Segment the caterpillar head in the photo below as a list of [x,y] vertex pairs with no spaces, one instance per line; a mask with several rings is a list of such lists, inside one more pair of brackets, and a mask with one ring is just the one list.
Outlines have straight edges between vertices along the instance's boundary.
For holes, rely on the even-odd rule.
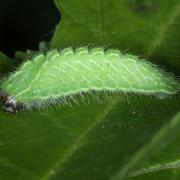
[[18,102],[15,98],[6,94],[2,93],[1,95],[0,93],[0,97],[1,105],[6,112],[12,113],[16,113],[20,111],[23,107],[22,103]]

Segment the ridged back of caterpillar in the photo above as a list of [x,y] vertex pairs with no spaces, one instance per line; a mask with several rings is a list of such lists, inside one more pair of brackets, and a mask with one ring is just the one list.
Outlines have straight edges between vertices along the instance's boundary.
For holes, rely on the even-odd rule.
[[164,73],[154,66],[144,60],[140,60],[135,56],[127,54],[123,54],[118,50],[111,49],[106,51],[102,48],[96,48],[90,49],[83,47],[74,50],[71,48],[66,48],[60,51],[56,50],[51,50],[45,55],[41,54],[35,57],[30,61],[25,62],[19,69],[4,82],[3,87],[4,91],[16,98],[18,101],[26,103],[41,100],[47,100],[50,98],[55,98],[92,90],[102,91],[100,90],[114,91],[133,92],[146,94],[157,93],[163,93],[172,94],[176,92],[180,85],[170,76]]

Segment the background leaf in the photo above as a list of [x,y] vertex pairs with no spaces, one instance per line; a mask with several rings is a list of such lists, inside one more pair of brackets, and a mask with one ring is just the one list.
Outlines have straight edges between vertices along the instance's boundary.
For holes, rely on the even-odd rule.
[[[0,111],[0,179],[16,179],[20,180],[29,179],[35,180],[44,179],[59,179],[63,180],[74,179],[109,179],[114,178],[118,179],[122,171],[126,170],[122,177],[132,179],[166,179],[178,179],[180,176],[179,165],[172,166],[173,161],[178,163],[180,159],[179,150],[180,146],[179,141],[180,135],[179,118],[179,114],[175,115],[179,110],[180,104],[180,99],[179,95],[163,99],[149,96],[129,94],[85,94],[81,97],[76,97],[79,103],[75,103],[67,99],[69,105],[63,105],[61,104],[57,107],[51,105],[43,110],[24,111],[15,115]],[[63,0],[57,0],[56,3],[62,15],[62,21],[57,27],[55,34],[51,43],[51,47],[63,47],[67,45],[77,46],[90,44],[108,46],[117,48],[146,57],[151,57],[151,60],[161,64],[165,64],[167,69],[180,69],[178,61],[179,55],[178,49],[180,45],[180,37],[178,33],[179,23],[179,1],[173,0],[169,4],[167,0],[160,1],[146,0],[137,1],[99,0],[100,1],[90,0],[83,1]],[[161,169],[153,172],[149,171],[145,173],[143,172],[151,167],[156,167],[161,164]],[[140,156],[136,162],[131,163],[134,157],[136,158],[140,151],[145,152],[145,156]],[[157,148],[149,145],[155,139],[159,139]],[[171,168],[165,168],[167,163],[171,163]],[[148,146],[152,147],[152,151],[146,151]],[[161,132],[165,132],[163,138],[161,138]],[[177,126],[170,126],[175,121]],[[20,54],[22,58],[28,54]],[[166,127],[171,127],[168,132]],[[153,149],[157,150],[152,153]]]
[[[131,96],[127,99],[120,96],[109,97],[107,96],[105,100],[99,103],[91,98],[88,104],[78,104],[71,107],[67,106],[52,110],[48,109],[38,112],[22,112],[17,115],[6,114],[1,112],[0,151],[0,158],[1,162],[0,175],[1,179],[11,179],[11,177],[17,177],[17,179],[104,179],[108,179],[122,168],[132,157],[137,151],[147,145],[151,139],[165,124],[169,122],[173,115],[178,109],[180,102],[176,97],[168,100],[159,100],[155,98]],[[174,149],[173,156],[179,158],[177,145]],[[158,162],[152,162],[153,165]]]
[[[117,176],[114,177],[114,179],[121,179],[126,176],[128,176],[129,173],[134,167],[137,168],[138,164],[142,162],[147,158],[151,157],[151,159],[154,154],[157,156],[156,152],[163,147],[164,148],[167,144],[171,145],[169,143],[175,139],[176,140],[177,135],[179,138],[180,120],[180,111],[176,116],[169,121],[152,139],[150,142],[137,152],[123,168],[118,172]],[[164,157],[163,161],[165,162],[158,162],[157,164],[145,168],[145,167],[144,163],[142,169],[132,173],[133,174],[129,176],[137,176],[147,174],[156,173],[160,172],[164,170],[173,170],[174,172],[179,171],[180,167],[180,163],[179,159],[176,159],[172,160],[172,156],[170,161],[169,156],[167,153],[165,157],[167,158],[166,161]],[[161,152],[160,157],[165,154]],[[160,159],[158,155],[159,161]]]
[[55,0],[56,4],[62,15],[61,23],[57,26],[55,34],[52,40],[52,47],[56,47],[84,45],[94,44],[97,45],[108,46],[121,49],[123,51],[125,51],[149,58],[154,62],[165,65],[168,68],[180,71],[180,65],[179,61],[180,53],[180,35],[179,31],[180,27],[180,4],[179,0],[172,0],[170,3],[169,0],[158,1],[154,0],[101,0],[91,0],[84,1],[78,0],[74,1],[70,0]]
[[15,69],[16,65],[17,67],[18,61],[10,58],[5,55],[4,53],[0,52],[0,77],[4,76],[2,75],[4,74],[10,71],[16,70]]

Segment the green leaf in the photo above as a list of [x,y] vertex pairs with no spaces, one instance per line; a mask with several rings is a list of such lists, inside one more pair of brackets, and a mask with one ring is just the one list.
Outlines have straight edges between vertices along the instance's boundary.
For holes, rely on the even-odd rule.
[[25,51],[16,51],[15,54],[15,59],[21,60],[24,61],[29,60],[36,55],[40,53],[39,52],[34,50],[30,50],[28,49]]
[[6,56],[4,53],[0,52],[0,77],[4,76],[2,75],[4,74],[10,71],[16,70],[15,69],[18,63],[17,61]]
[[[143,163],[143,168],[137,171],[133,172],[130,176],[137,176],[146,174],[150,174],[156,172],[156,173],[160,171],[172,169],[175,171],[176,170],[180,171],[180,159],[177,159],[177,156],[173,161],[173,158],[170,159],[168,154],[165,154],[168,152],[167,151],[159,153],[159,156],[156,154],[158,150],[163,148],[168,145],[168,149],[170,149],[169,147],[171,147],[170,143],[175,139],[175,140],[179,140],[180,135],[179,130],[180,132],[180,111],[176,116],[169,121],[167,125],[166,125],[153,137],[151,141],[137,152],[129,161],[118,173],[113,179],[121,179],[127,176],[131,169],[136,168],[137,170],[137,165],[145,161],[145,159],[149,158],[153,155],[157,156],[158,160],[159,160],[158,164],[150,162],[154,165],[152,165],[148,167],[145,167],[148,165],[144,164]],[[159,158],[164,156],[161,155],[166,155],[164,159],[163,157],[163,162],[160,163],[161,159]],[[177,143],[176,146],[173,146],[177,148]]]
[[[178,94],[169,98],[161,99],[149,96],[140,96],[132,94],[102,94],[90,95],[84,94],[81,97],[77,97],[78,103],[67,100],[69,105],[56,105],[47,107],[42,110],[33,109],[14,114],[0,112],[0,179],[36,180],[55,179],[68,180],[75,179],[79,180],[84,179],[88,180],[97,179],[108,179],[121,177],[131,179],[179,179],[180,175],[179,168],[179,162],[180,158],[179,153],[180,146],[179,141],[180,135],[179,114],[175,115],[179,110],[180,104],[180,96]],[[180,68],[178,61],[179,54],[178,49],[180,45],[178,30],[179,24],[178,18],[179,6],[177,0],[173,0],[169,4],[167,0],[161,1],[137,1],[93,0],[80,1],[66,0],[67,1],[59,0],[55,2],[61,10],[62,16],[62,20],[55,34],[51,43],[52,47],[63,47],[67,45],[77,46],[78,43],[82,45],[93,44],[116,47],[124,50],[128,49],[130,53],[140,54],[146,56],[151,55],[153,61],[161,62],[167,65],[174,67]],[[167,40],[170,45],[167,47]],[[169,50],[169,46],[174,48]]]
[[29,60],[33,58],[35,56],[39,54],[41,53],[39,52],[45,52],[49,50],[50,49],[50,45],[49,44],[51,43],[44,41],[43,41],[39,43],[39,51],[35,51],[35,50],[28,49],[25,51],[16,51],[15,54],[15,59],[23,60],[26,61],[24,60]]
[[62,19],[57,28],[51,43],[53,47],[75,46],[82,45],[101,45],[106,47],[108,46],[118,48],[125,51],[149,58],[154,62],[165,65],[168,69],[180,70],[180,65],[179,61],[180,53],[180,35],[179,31],[180,27],[180,0],[172,0],[170,3],[169,0],[158,1],[150,0],[133,0],[129,1],[109,0],[88,0],[84,1],[78,0],[74,1],[70,0],[55,0],[56,4],[62,15]]
[[[118,172],[118,170],[126,167],[139,150],[147,146],[154,136],[159,138],[159,129],[163,128],[166,123],[171,122],[171,118],[180,106],[180,102],[178,96],[171,99],[161,100],[144,96],[140,97],[135,96],[125,97],[119,96],[107,97],[99,102],[90,97],[88,104],[82,103],[71,106],[65,106],[58,109],[52,109],[48,108],[43,111],[28,111],[22,112],[16,115],[0,113],[1,119],[0,144],[0,175],[1,179],[11,179],[11,177],[17,177],[17,179],[104,179],[108,179]],[[174,148],[174,157],[179,159],[178,150],[179,145]],[[179,128],[180,126],[173,127],[170,132],[173,133],[175,129]],[[178,135],[174,134],[175,138]],[[164,143],[160,141],[159,144]]]

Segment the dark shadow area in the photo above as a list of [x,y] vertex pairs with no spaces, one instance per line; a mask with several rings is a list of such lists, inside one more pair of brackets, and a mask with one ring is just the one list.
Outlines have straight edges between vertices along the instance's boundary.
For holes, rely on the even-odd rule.
[[0,0],[0,50],[9,56],[13,57],[15,51],[20,50],[33,49],[37,49],[40,41],[46,40],[50,40],[52,36],[55,29],[56,24],[60,21],[60,15],[55,5],[53,0],[9,0],[3,1],[5,0]]

